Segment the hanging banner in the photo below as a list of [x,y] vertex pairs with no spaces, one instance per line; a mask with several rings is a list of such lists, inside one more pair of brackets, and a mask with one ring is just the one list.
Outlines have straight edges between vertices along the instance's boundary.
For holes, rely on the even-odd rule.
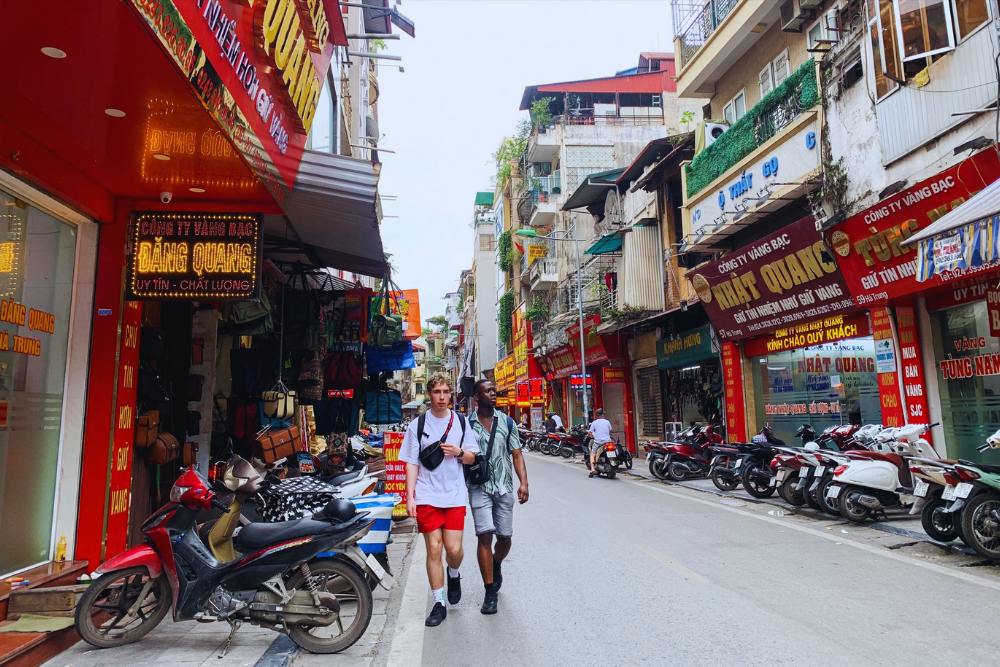
[[404,438],[404,432],[388,431],[383,433],[383,452],[385,460],[385,492],[399,495],[402,500],[393,510],[393,517],[407,517],[406,502],[406,463],[399,458],[399,454]]
[[[585,318],[583,322],[585,359],[587,365],[598,364],[608,360],[609,356],[602,337],[597,331],[597,326],[601,323],[600,315],[594,314]],[[578,360],[580,352],[580,322],[575,322],[566,329],[569,346]]]
[[867,313],[858,313],[850,316],[837,315],[789,327],[777,329],[769,335],[743,341],[744,353],[748,358],[848,339],[868,336],[871,332]]
[[738,344],[731,342],[722,342],[721,347],[721,354],[724,383],[724,387],[727,442],[742,442],[747,440],[747,434],[745,408],[743,393],[743,381],[740,350]]
[[529,266],[535,262],[536,260],[543,259],[548,256],[548,248],[547,244],[541,243],[535,243],[527,245],[527,261]]
[[741,339],[808,320],[834,315],[854,308],[855,302],[849,295],[836,265],[810,216],[789,225],[773,234],[689,272],[688,276],[720,339]]
[[903,406],[900,396],[898,375],[896,371],[895,348],[890,311],[884,307],[877,307],[870,310],[872,325],[872,335],[875,341],[877,381],[882,419],[882,424],[887,427],[897,427],[905,424]]
[[130,237],[131,260],[128,265],[128,298],[133,299],[160,300],[248,300],[258,296],[259,286],[262,224],[260,215],[241,214],[145,212],[134,215]]
[[827,237],[848,288],[859,304],[885,303],[889,300],[934,288],[950,280],[953,276],[936,274],[923,283],[916,280],[917,246],[900,246],[903,241],[930,224],[1000,177],[1000,160],[995,149],[989,148],[956,165],[888,198],[833,227]]

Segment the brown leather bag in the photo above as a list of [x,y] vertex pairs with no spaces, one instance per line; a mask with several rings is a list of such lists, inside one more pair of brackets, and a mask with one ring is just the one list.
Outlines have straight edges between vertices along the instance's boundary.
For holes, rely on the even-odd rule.
[[146,455],[148,463],[156,465],[162,465],[170,462],[176,459],[179,454],[180,444],[175,436],[167,432],[159,433],[149,448]]
[[187,441],[181,445],[181,464],[186,467],[197,465],[199,446],[197,442]]
[[268,465],[280,459],[293,456],[300,449],[300,429],[294,425],[287,428],[269,430],[257,437],[257,457]]
[[136,426],[135,439],[134,443],[136,447],[145,448],[149,447],[157,437],[159,430],[160,414],[158,410],[151,410],[138,417]]

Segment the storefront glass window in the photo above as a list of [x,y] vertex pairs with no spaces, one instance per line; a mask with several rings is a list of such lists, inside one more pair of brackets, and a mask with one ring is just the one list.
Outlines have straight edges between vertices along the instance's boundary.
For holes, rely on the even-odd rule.
[[0,190],[0,534],[7,536],[0,552],[0,573],[10,572],[49,560],[60,437],[69,322],[76,249],[76,229]]
[[878,392],[874,341],[871,337],[847,340],[757,357],[752,360],[752,372],[758,426],[768,422],[778,437],[791,444],[796,430],[804,423],[810,424],[818,433],[832,425],[882,423]]
[[975,448],[985,442],[986,438],[1000,428],[1000,375],[992,363],[976,364],[977,357],[987,360],[1000,351],[1000,340],[990,335],[985,300],[932,313],[939,394],[942,413],[941,419],[948,457],[976,460],[995,460],[995,457],[984,458]]

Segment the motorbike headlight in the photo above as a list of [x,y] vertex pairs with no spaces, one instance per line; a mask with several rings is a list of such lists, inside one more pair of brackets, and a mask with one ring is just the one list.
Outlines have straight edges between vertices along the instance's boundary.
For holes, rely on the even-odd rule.
[[179,503],[183,495],[193,487],[185,486],[180,486],[175,484],[171,489],[169,493],[169,498],[171,502]]

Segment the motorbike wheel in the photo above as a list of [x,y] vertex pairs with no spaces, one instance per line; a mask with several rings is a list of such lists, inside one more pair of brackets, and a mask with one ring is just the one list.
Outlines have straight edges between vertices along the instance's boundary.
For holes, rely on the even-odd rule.
[[666,476],[663,464],[664,459],[660,457],[661,458],[652,458],[648,459],[648,465],[650,473],[657,479],[662,481],[666,479]]
[[816,496],[824,511],[834,516],[840,516],[839,505],[837,499],[829,500],[826,495],[826,492],[832,480],[832,478],[820,483],[816,491]]
[[842,489],[838,497],[838,506],[842,517],[855,523],[863,523],[871,516],[871,510],[851,500],[851,493],[858,490],[854,487],[849,486]]
[[718,469],[713,469],[710,476],[712,482],[720,491],[732,491],[739,486],[739,479],[735,478],[729,479],[720,475]]
[[[140,639],[158,625],[170,608],[172,600],[171,591],[164,575],[152,580],[145,567],[137,567],[107,573],[98,578],[85,592],[77,605],[75,616],[76,630],[84,641],[99,648],[112,648],[132,643]],[[136,602],[140,602],[134,615],[129,615],[128,611]]]
[[782,499],[789,504],[796,507],[800,507],[805,504],[805,499],[801,491],[796,491],[794,487],[798,484],[798,473],[787,476],[778,489],[778,493]]
[[752,464],[744,467],[742,474],[742,484],[747,493],[756,498],[768,498],[774,495],[776,491],[775,487],[762,480],[755,477],[754,473],[762,470],[760,465]]
[[960,530],[956,520],[960,518],[942,511],[948,506],[948,501],[943,500],[939,494],[934,498],[926,502],[921,513],[921,521],[923,529],[933,539],[940,542],[950,542],[958,537]]
[[[328,593],[335,596],[340,606],[337,620],[329,626],[315,626],[289,625],[288,635],[297,645],[313,653],[326,654],[339,652],[353,645],[366,631],[370,622],[373,607],[371,591],[365,579],[354,566],[337,560],[329,560],[310,563],[311,580],[318,588],[319,593]],[[305,586],[305,579],[300,571],[296,571],[286,584],[289,589],[299,589]],[[345,626],[344,622],[345,610],[350,616],[350,622]],[[325,636],[332,632],[334,636]]]
[[962,533],[969,539],[970,545],[978,554],[991,560],[1000,561],[1000,496],[993,493],[984,493],[974,498],[962,511],[961,519],[962,525]]
[[813,483],[810,479],[806,488],[802,491],[806,504],[811,508],[818,511],[824,511],[825,505],[821,500],[817,498],[815,493],[811,492],[809,488]]
[[687,469],[680,461],[671,461],[667,467],[666,473],[667,477],[670,481],[679,482],[684,480],[687,475]]
[[571,458],[574,454],[574,450],[569,447],[560,447],[559,453],[562,457],[567,459]]

